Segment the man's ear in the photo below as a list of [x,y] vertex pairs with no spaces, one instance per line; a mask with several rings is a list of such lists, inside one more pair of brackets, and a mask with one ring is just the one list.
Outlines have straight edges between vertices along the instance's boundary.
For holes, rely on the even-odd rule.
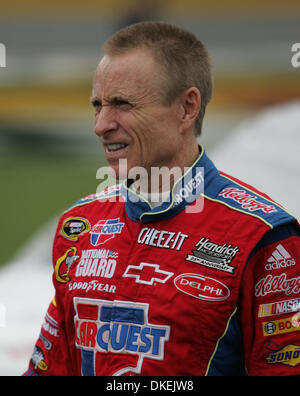
[[190,87],[182,93],[181,98],[181,106],[182,112],[180,113],[181,117],[181,122],[184,130],[190,129],[191,126],[193,126],[200,111],[201,103],[201,95],[199,90],[195,87]]

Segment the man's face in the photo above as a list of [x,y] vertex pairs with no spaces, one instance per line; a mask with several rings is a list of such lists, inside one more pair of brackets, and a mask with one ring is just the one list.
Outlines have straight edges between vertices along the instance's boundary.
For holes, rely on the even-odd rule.
[[180,108],[178,100],[169,106],[163,106],[160,91],[163,81],[163,72],[152,56],[151,52],[145,49],[135,49],[119,55],[104,55],[97,68],[93,85],[92,100],[95,111],[95,132],[101,139],[109,166],[113,168],[119,177],[119,159],[126,159],[128,172],[132,167],[138,166],[143,167],[149,172],[151,167],[157,167],[166,166],[170,168],[180,163],[180,124],[179,120]]

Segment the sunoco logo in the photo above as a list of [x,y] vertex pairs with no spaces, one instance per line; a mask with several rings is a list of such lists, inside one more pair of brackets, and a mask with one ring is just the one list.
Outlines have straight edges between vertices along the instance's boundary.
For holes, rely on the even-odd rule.
[[300,346],[291,344],[275,352],[270,353],[266,358],[267,363],[270,364],[281,364],[290,366],[294,367],[298,365],[300,362]]

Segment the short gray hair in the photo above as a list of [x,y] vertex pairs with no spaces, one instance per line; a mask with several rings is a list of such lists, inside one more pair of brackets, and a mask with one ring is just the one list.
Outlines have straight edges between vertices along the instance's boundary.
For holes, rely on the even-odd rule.
[[201,107],[195,125],[195,135],[200,136],[202,129],[202,125],[206,107],[212,97],[213,85],[212,67],[210,58],[207,50],[201,41],[192,33],[175,25],[162,22],[150,22],[146,21],[127,26],[116,33],[112,36],[104,43],[103,48],[104,53],[113,55],[122,53],[140,47],[145,47],[150,49],[156,59],[165,71],[167,85],[162,93],[162,97],[164,104],[169,105],[184,91],[193,86],[199,89],[201,96]]

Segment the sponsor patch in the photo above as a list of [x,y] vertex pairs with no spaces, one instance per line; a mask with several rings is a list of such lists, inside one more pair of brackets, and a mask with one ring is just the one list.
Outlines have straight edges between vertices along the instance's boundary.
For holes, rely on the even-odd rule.
[[35,369],[38,368],[42,371],[46,371],[48,370],[48,366],[45,361],[45,358],[43,352],[41,348],[37,346],[35,346],[34,349],[31,359],[31,363],[32,363]]
[[161,283],[166,283],[174,274],[174,273],[161,270],[159,264],[153,264],[141,262],[139,266],[129,265],[126,269],[125,274],[124,272],[123,277],[128,278],[134,278],[136,283],[148,285],[152,285],[156,282]]
[[258,317],[266,317],[276,315],[285,314],[299,311],[300,309],[300,298],[296,299],[285,300],[268,304],[262,304],[259,306]]
[[298,331],[300,330],[300,327],[294,327],[292,323],[292,317],[288,317],[290,318],[287,318],[276,320],[265,322],[262,323],[263,331],[264,336],[267,336],[280,334],[293,332]]
[[186,274],[182,274],[178,276],[174,279],[174,283],[177,289],[186,294],[199,299],[213,302],[224,301],[230,296],[230,292],[227,286],[215,279],[201,275],[197,274],[192,274],[188,273]]
[[229,265],[235,257],[239,251],[239,246],[233,246],[230,244],[219,244],[212,242],[209,238],[203,237],[197,242],[195,246],[198,250],[192,250],[192,254],[188,254],[185,260],[208,267],[214,269],[233,274],[236,267]]
[[111,293],[115,293],[116,291],[116,287],[117,286],[106,283],[102,283],[98,280],[96,279],[88,282],[84,282],[80,281],[76,282],[74,281],[69,283],[68,285],[68,289],[69,291],[80,290],[84,291],[87,293],[90,291],[95,291]]
[[54,337],[59,337],[59,331],[58,322],[54,319],[47,313],[46,314],[45,319],[43,324],[42,327],[47,333]]
[[266,270],[273,270],[280,269],[292,266],[294,266],[296,263],[295,259],[292,258],[288,251],[284,248],[282,244],[279,244],[268,259],[268,262],[265,267]]
[[76,347],[82,350],[82,374],[91,376],[95,375],[95,364],[97,364],[97,354],[107,354],[116,355],[119,362],[118,369],[113,375],[122,375],[126,373],[140,373],[144,358],[149,359],[164,360],[164,345],[169,340],[170,332],[170,327],[165,325],[149,323],[149,304],[124,301],[112,301],[83,298],[74,298],[76,338],[75,343]]
[[164,230],[159,230],[152,228],[144,227],[140,232],[138,238],[138,243],[141,244],[160,248],[181,250],[182,245],[185,239],[189,236],[180,232],[172,232]]
[[300,290],[300,276],[298,277],[288,279],[286,274],[284,273],[278,276],[268,275],[260,280],[255,286],[255,296],[258,297],[263,296],[274,293],[278,293],[282,292],[286,295],[299,294]]
[[266,358],[267,363],[270,364],[281,364],[290,366],[294,367],[298,365],[300,362],[300,347],[299,345],[289,344],[277,351],[273,352],[270,353]]
[[79,235],[86,233],[90,230],[90,224],[87,219],[79,217],[74,217],[66,219],[63,223],[61,230],[61,234],[66,238],[73,241],[77,241],[79,237]]
[[75,277],[89,277],[112,278],[114,274],[116,267],[117,263],[118,253],[108,249],[90,249],[86,250],[82,250],[80,260],[76,266]]
[[118,234],[121,234],[123,228],[125,224],[119,221],[119,217],[115,219],[99,220],[92,228],[90,232],[91,238],[91,244],[94,246],[98,246],[105,243],[109,240],[113,238]]
[[247,210],[251,212],[259,211],[259,210],[265,213],[269,213],[276,212],[277,210],[274,205],[270,205],[263,202],[255,195],[250,194],[244,190],[233,187],[229,187],[222,190],[218,195],[224,197],[222,198],[230,199],[238,203],[242,208]]
[[76,260],[80,257],[77,253],[77,247],[70,247],[62,256],[57,259],[54,270],[55,275],[56,279],[59,283],[66,283],[70,281],[69,271]]

